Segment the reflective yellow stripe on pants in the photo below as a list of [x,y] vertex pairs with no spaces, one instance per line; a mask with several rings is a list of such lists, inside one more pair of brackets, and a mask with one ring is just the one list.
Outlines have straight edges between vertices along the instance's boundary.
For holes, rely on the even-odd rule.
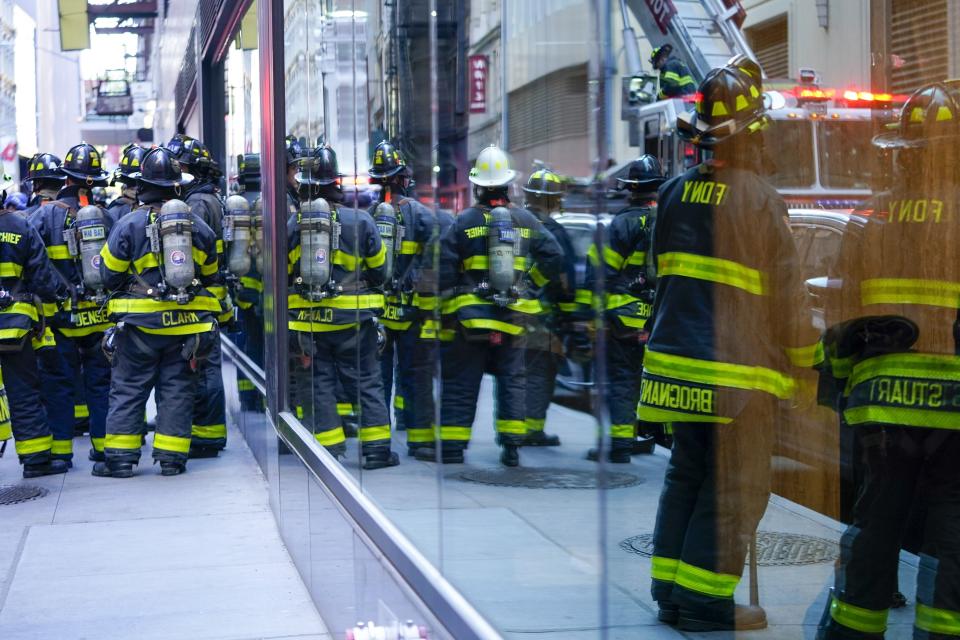
[[955,636],[960,636],[960,612],[936,608],[918,603],[916,607],[915,627],[929,633],[950,635]]
[[17,454],[23,456],[50,451],[53,441],[52,435],[31,439],[16,441],[15,446]]
[[886,628],[888,610],[871,610],[846,603],[833,596],[830,607],[830,614],[832,619],[842,626],[865,633],[882,634]]
[[675,581],[677,585],[694,592],[721,598],[732,598],[741,577],[735,575],[719,573],[691,565],[681,561],[678,564]]

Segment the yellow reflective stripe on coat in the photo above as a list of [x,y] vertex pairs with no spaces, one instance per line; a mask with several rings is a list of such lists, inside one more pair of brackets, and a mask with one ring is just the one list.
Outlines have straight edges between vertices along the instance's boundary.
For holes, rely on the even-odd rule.
[[320,445],[325,446],[331,446],[339,444],[345,441],[345,435],[342,427],[337,427],[330,430],[315,433],[315,438]]
[[53,260],[69,260],[75,257],[70,254],[68,246],[64,244],[60,244],[58,245],[53,245],[46,247],[46,251],[49,258]]
[[653,579],[670,582],[674,582],[678,568],[679,560],[677,559],[662,557],[654,555],[651,559],[651,576]]
[[960,636],[960,612],[944,609],[940,609],[917,603],[916,608],[915,626],[920,629],[932,633]]
[[299,332],[308,333],[322,333],[340,331],[357,327],[357,323],[335,324],[317,323],[292,320],[288,322],[288,329]]
[[[464,270],[486,270],[489,265],[488,255],[476,255],[467,257],[463,260],[462,265]],[[515,256],[513,259],[513,266],[515,270],[522,271],[526,271],[529,261],[527,257],[521,256]]]
[[380,248],[377,253],[372,256],[368,256],[364,258],[365,265],[370,268],[377,268],[381,266],[385,263],[386,255],[386,246],[382,242]]
[[464,327],[471,329],[482,329],[498,331],[512,335],[519,335],[523,333],[523,328],[509,323],[497,320],[482,318],[475,318],[471,319],[465,319],[461,321]]
[[156,255],[152,253],[147,253],[133,261],[134,270],[138,273],[142,273],[149,268],[159,268],[159,261]]
[[34,350],[53,347],[56,345],[56,339],[50,327],[46,325],[43,332],[39,338],[33,338],[31,341]]
[[299,295],[295,294],[288,296],[288,309],[311,308],[327,308],[348,310],[380,308],[384,306],[385,298],[383,294],[344,295],[323,299],[317,302],[313,302]]
[[390,428],[389,425],[377,425],[379,426],[360,427],[358,431],[358,438],[360,442],[369,442],[374,441],[389,440],[391,436]]
[[7,329],[0,329],[0,339],[7,340],[11,340],[23,338],[30,331],[29,329],[15,328],[9,328]]
[[42,437],[24,440],[17,440],[15,443],[15,448],[18,455],[28,455],[45,452],[49,451],[52,447],[53,439],[52,435],[42,436]]
[[724,598],[732,598],[740,579],[739,576],[714,572],[679,561],[675,581],[677,585],[694,592]]
[[67,327],[65,328],[59,328],[56,330],[65,336],[73,338],[87,336],[96,333],[103,333],[115,324],[111,322],[108,322],[84,327],[74,328]]
[[220,302],[212,296],[195,296],[189,303],[181,305],[174,301],[162,301],[149,298],[115,298],[110,300],[108,304],[108,313],[113,314],[138,313],[153,313],[161,311],[208,311],[220,313],[221,309]]
[[660,254],[658,264],[658,275],[662,277],[673,276],[689,277],[734,287],[756,295],[764,295],[766,291],[765,276],[762,272],[730,260],[679,252]]
[[911,353],[900,353],[883,355],[870,358],[854,365],[850,374],[848,385],[848,389],[873,378],[884,375],[911,378],[919,378],[948,381],[960,381],[960,357],[944,355]]
[[39,319],[37,307],[32,304],[24,302],[16,302],[11,305],[1,310],[0,311],[0,316],[8,314],[18,314],[28,316],[32,321],[37,322]]
[[635,251],[629,255],[626,260],[626,264],[634,266],[642,266],[646,264],[647,254],[645,251]]
[[606,298],[606,302],[605,307],[608,309],[614,309],[637,302],[641,302],[640,298],[627,294],[609,294]]
[[422,246],[421,242],[403,240],[401,243],[400,254],[403,255],[416,255],[420,250]]
[[960,283],[948,281],[918,279],[879,278],[864,280],[861,284],[861,300],[863,305],[882,304],[913,304],[943,307],[954,309],[960,308]]
[[865,633],[881,634],[886,630],[888,610],[872,610],[845,603],[833,595],[830,606],[830,614],[832,619],[842,626]]
[[101,250],[100,255],[103,262],[108,269],[112,271],[122,273],[127,271],[130,265],[130,260],[122,260],[114,256],[111,252],[108,244],[104,244]]
[[805,347],[785,348],[784,350],[788,358],[793,365],[807,368],[812,367],[823,362],[824,356],[823,344],[820,342]]
[[593,302],[593,295],[591,290],[585,289],[577,289],[575,292],[575,304],[581,304],[590,306]]
[[213,330],[213,322],[200,322],[171,327],[159,328],[153,328],[140,326],[136,327],[142,332],[154,335],[184,335],[208,332]]
[[22,273],[23,268],[21,264],[10,262],[0,262],[0,277],[20,277]]
[[791,377],[765,367],[716,362],[657,352],[647,349],[644,359],[644,369],[654,375],[713,385],[723,386],[749,390],[765,391],[781,399],[787,399],[793,394],[796,383]]
[[639,405],[637,412],[638,419],[648,422],[666,423],[679,422],[691,422],[708,423],[727,424],[732,422],[732,418],[699,414],[689,413],[658,408],[645,405]]
[[107,433],[104,439],[104,447],[110,449],[120,449],[135,450],[140,449],[142,442],[142,438],[140,434],[113,434]]
[[258,279],[246,276],[240,277],[240,282],[241,286],[247,289],[254,290],[262,293],[264,287],[262,281]]
[[549,279],[547,278],[541,273],[535,264],[528,273],[534,283],[538,287],[542,287],[548,283]]
[[191,438],[187,438],[156,433],[153,440],[153,448],[185,454],[189,453]]
[[471,434],[471,427],[455,426],[444,426],[440,425],[439,433],[441,440],[449,440],[466,441],[470,440]]
[[604,262],[609,266],[618,271],[621,269],[626,259],[609,246],[604,246],[603,250],[604,256]]
[[843,413],[844,418],[848,425],[873,424],[882,424],[954,430],[960,430],[960,413],[949,411],[873,405],[865,405],[845,409]]

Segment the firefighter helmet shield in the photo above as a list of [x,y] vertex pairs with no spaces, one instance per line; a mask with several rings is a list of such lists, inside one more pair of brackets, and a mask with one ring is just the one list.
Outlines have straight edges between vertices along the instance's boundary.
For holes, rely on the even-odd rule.
[[86,143],[81,143],[68,150],[61,168],[62,172],[71,177],[92,184],[96,182],[103,182],[109,175],[103,168],[101,155],[93,146]]
[[404,171],[407,166],[406,161],[396,146],[386,141],[377,144],[368,174],[372,179],[379,180],[397,175]]
[[530,175],[523,189],[525,193],[536,196],[552,196],[561,197],[564,191],[564,182],[560,175],[548,169],[539,169]]
[[129,176],[143,183],[164,187],[183,186],[193,181],[193,175],[183,172],[180,164],[169,149],[158,147],[149,151],[143,158],[140,171]]
[[27,179],[32,180],[42,179],[57,180],[62,181],[66,179],[65,175],[61,170],[62,162],[59,157],[49,153],[38,153],[30,160],[27,175]]
[[740,69],[729,66],[711,70],[698,89],[696,110],[680,115],[677,120],[677,131],[681,137],[703,148],[708,148],[743,131],[751,133],[761,130],[770,122],[765,112],[760,84]]
[[895,130],[875,136],[873,142],[877,147],[889,149],[898,148],[915,148],[924,146],[928,141],[960,137],[960,81],[945,81],[928,85],[915,92],[906,102],[902,108],[898,122],[891,127]]
[[508,155],[495,145],[491,145],[480,152],[474,167],[470,174],[469,179],[472,183],[482,187],[504,187],[513,181],[518,173],[510,168],[510,161]]
[[666,179],[663,173],[661,165],[656,157],[650,154],[646,154],[629,163],[626,173],[626,177],[617,177],[617,186],[621,189],[625,188],[637,191],[652,191],[657,189]]

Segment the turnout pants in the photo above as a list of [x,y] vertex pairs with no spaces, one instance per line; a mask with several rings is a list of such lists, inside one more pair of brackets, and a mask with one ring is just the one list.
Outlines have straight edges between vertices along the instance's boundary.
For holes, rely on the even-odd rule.
[[770,460],[776,403],[771,397],[757,397],[752,400],[741,415],[729,424],[695,423],[674,423],[674,443],[659,504],[654,533],[654,555],[652,561],[652,597],[659,602],[678,604],[682,613],[701,620],[732,621],[734,613],[734,593],[743,571],[748,545],[765,510],[770,492]]
[[[3,380],[6,391],[6,400],[9,407],[9,416],[0,415],[0,423],[6,420],[10,421],[15,442],[15,448],[22,464],[42,464],[50,458],[53,438],[48,426],[46,413],[40,391],[40,377],[35,353],[29,340],[26,340],[22,349],[14,351],[0,351],[0,366],[3,372]],[[4,404],[0,404],[1,411]],[[70,424],[72,429],[72,418]]]
[[117,351],[114,355],[104,451],[108,460],[139,463],[143,417],[151,390],[156,388],[157,406],[157,422],[153,445],[153,458],[158,461],[185,463],[188,457],[191,441],[191,421],[196,393],[199,386],[199,376],[183,356],[183,343],[194,336],[158,335],[145,333],[128,324],[119,336]]
[[632,337],[619,337],[609,334],[606,353],[607,367],[607,393],[610,415],[610,450],[631,450],[636,433],[637,415],[637,406],[640,398],[641,380],[644,351],[644,346],[639,340],[639,334]]
[[311,380],[297,386],[299,395],[312,394],[312,413],[307,420],[320,444],[335,451],[343,451],[345,436],[337,410],[337,383],[341,383],[344,394],[349,398],[358,398],[359,438],[364,456],[377,449],[390,447],[391,439],[388,411],[384,402],[383,379],[377,352],[377,332],[373,321],[366,321],[355,327],[346,327],[341,330],[305,334],[300,338],[312,340],[313,351],[310,361]]
[[835,586],[823,618],[818,638],[833,639],[882,638],[885,629],[891,596],[896,589],[900,548],[911,510],[919,498],[926,514],[917,583],[914,638],[926,640],[960,637],[960,473],[956,470],[960,456],[960,433],[945,430],[895,426],[869,426],[855,428],[859,440],[881,438],[880,455],[866,456],[867,472],[866,483],[854,508],[853,521],[841,539],[841,556],[836,572]]
[[48,424],[53,436],[52,454],[54,458],[72,460],[76,418],[76,397],[82,397],[89,414],[89,429],[93,449],[103,452],[110,389],[111,367],[100,348],[100,342],[103,336],[101,332],[79,337],[68,337],[55,330],[56,345],[49,352],[39,359],[44,403],[46,407]]
[[[264,344],[263,319],[256,307],[252,306],[245,309],[240,307],[239,316],[242,329],[240,333],[243,351],[256,364],[262,368],[264,357]],[[246,411],[263,412],[263,400],[253,383],[242,374],[238,368],[237,373],[237,380],[241,406],[242,410]]]
[[525,400],[526,414],[526,427],[528,432],[544,430],[547,412],[552,400],[559,368],[559,355],[553,351],[554,335],[542,322],[531,325],[526,341],[525,359],[526,379],[526,395]]
[[402,331],[387,329],[387,343],[381,358],[381,364],[384,382],[385,400],[388,407],[394,384],[396,389],[393,398],[395,424],[402,424],[406,431],[408,448],[413,449],[424,446],[432,446],[435,440],[433,425],[434,418],[433,379],[435,350],[434,340],[420,339],[422,325],[415,321],[411,327]]
[[440,438],[445,446],[456,445],[466,447],[470,439],[483,374],[488,371],[496,377],[495,425],[501,444],[523,445],[527,430],[525,418],[526,372],[524,364],[525,338],[494,331],[468,334],[462,329],[442,355],[442,389]]
[[197,448],[212,448],[220,450],[225,449],[227,436],[225,410],[225,395],[222,374],[222,356],[221,343],[219,339],[214,342],[211,353],[201,364],[198,377],[198,385],[193,412],[192,435],[192,447]]

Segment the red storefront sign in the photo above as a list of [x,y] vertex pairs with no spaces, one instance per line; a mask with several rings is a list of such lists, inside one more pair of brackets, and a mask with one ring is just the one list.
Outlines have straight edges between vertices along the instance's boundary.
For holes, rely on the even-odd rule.
[[673,18],[678,13],[671,0],[645,0],[646,3],[656,23],[660,30],[664,35],[668,35],[668,28]]
[[468,58],[469,75],[470,97],[470,104],[469,109],[470,113],[485,113],[487,109],[487,93],[486,88],[489,64],[489,58],[485,55],[473,55]]

